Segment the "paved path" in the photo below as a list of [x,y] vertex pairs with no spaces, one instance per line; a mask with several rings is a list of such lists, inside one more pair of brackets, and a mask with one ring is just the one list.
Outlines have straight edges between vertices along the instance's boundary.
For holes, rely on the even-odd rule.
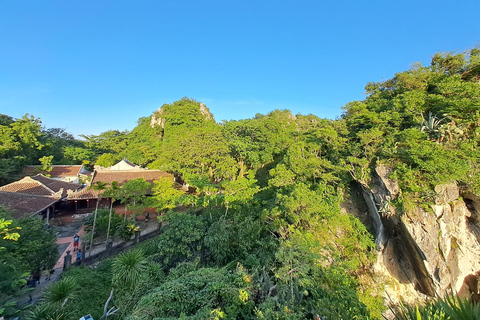
[[37,303],[46,288],[54,282],[59,279],[63,271],[63,263],[65,255],[67,250],[73,251],[73,237],[77,232],[80,236],[85,233],[83,229],[83,225],[79,225],[74,228],[75,224],[71,224],[69,228],[63,228],[59,233],[65,237],[57,238],[56,243],[58,244],[60,257],[57,262],[53,268],[54,272],[48,281],[47,278],[43,273],[39,283],[36,287],[32,289],[28,289],[30,293],[25,295],[18,300],[18,306],[24,307],[29,304],[33,304]]
[[[58,238],[56,242],[59,246],[60,247],[65,247],[60,245],[63,244],[68,243],[68,245],[63,251],[60,255],[60,257],[54,267],[54,269],[61,268],[63,268],[64,258],[66,256],[66,252],[69,251],[73,254],[71,255],[74,256],[73,252],[74,249],[73,236],[67,236],[69,237]],[[82,226],[76,233],[80,237],[85,234],[84,227]],[[81,241],[79,241],[79,248],[81,248]],[[74,262],[73,260],[72,263]]]
[[[53,269],[55,270],[50,280],[46,280],[46,276],[42,274],[40,282],[34,289],[29,289],[29,295],[26,291],[24,296],[18,300],[18,307],[24,307],[30,304],[35,304],[38,302],[46,288],[47,288],[54,282],[59,279],[63,271],[64,258],[68,250],[70,251],[73,257],[72,262],[72,266],[75,262],[75,254],[73,254],[73,236],[77,233],[80,237],[85,234],[84,227],[79,221],[77,225],[75,222],[65,226],[62,226],[56,236],[62,236],[57,238],[56,242],[58,246],[60,256]],[[148,223],[144,221],[139,221],[138,224],[142,227],[141,235],[155,231],[159,227],[155,219],[151,219]],[[94,248],[92,254],[105,250],[104,245]],[[119,240],[114,243],[114,245],[123,242],[123,240]],[[79,248],[81,248],[81,241],[79,244]]]

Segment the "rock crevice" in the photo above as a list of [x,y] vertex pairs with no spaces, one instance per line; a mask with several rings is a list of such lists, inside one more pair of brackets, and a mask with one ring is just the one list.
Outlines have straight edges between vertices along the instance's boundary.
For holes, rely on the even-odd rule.
[[[392,170],[386,166],[378,166],[369,186],[361,186],[364,201],[370,215],[375,232],[378,255],[375,271],[391,279],[391,285],[387,292],[390,299],[397,302],[401,300],[413,301],[427,297],[444,296],[451,292],[468,292],[478,294],[478,290],[466,290],[474,285],[472,278],[478,276],[480,268],[480,230],[478,213],[480,208],[480,199],[470,191],[459,188],[455,183],[436,186],[434,203],[428,208],[418,206],[410,212],[401,212],[390,203],[400,195],[400,189],[397,182],[389,177]],[[469,280],[470,287],[465,282]]]

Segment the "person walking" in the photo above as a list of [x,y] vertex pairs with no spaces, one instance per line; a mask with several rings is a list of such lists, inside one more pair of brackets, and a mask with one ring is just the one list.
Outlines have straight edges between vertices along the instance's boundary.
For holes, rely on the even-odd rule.
[[76,255],[76,264],[79,265],[80,265],[82,261],[82,257],[83,257],[81,249],[78,249],[78,251]]
[[64,257],[64,262],[63,269],[64,271],[70,268],[70,267],[72,263],[72,255],[70,254],[70,250],[68,250],[67,249],[66,254]]
[[75,234],[73,240],[74,238],[74,251],[77,251],[78,250],[79,240],[79,235],[77,234]]

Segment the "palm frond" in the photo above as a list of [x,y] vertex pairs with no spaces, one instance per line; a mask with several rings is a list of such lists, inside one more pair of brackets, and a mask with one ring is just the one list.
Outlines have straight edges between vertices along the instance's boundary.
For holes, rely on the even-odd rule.
[[72,298],[78,285],[74,279],[70,277],[64,277],[62,280],[54,283],[48,288],[44,296],[44,298],[48,303],[57,304],[63,303],[66,299]]
[[113,265],[113,283],[117,285],[124,286],[131,288],[134,288],[136,284],[140,283],[143,277],[146,275],[147,271],[148,262],[145,257],[143,251],[136,249],[131,250],[121,254],[114,260]]

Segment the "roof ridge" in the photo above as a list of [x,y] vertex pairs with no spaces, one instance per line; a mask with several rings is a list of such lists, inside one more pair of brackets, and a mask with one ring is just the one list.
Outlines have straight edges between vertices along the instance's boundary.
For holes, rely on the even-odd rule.
[[[59,164],[55,164],[53,165],[49,165],[51,168],[51,166],[56,167],[62,167],[60,166],[70,167],[83,166],[81,165],[65,165]],[[43,165],[25,165],[25,167],[40,167]]]
[[57,196],[57,193],[55,193],[51,195],[44,195],[32,194],[28,193],[16,192],[0,191],[0,194],[11,194],[20,195],[24,195],[41,198],[50,198],[57,199],[62,198]]
[[[52,194],[56,194],[56,192],[51,189],[41,182],[30,177],[29,178],[36,181],[41,184],[40,185],[48,191],[52,193]],[[54,181],[52,182],[56,182],[56,180],[49,178],[40,173],[35,176],[40,176],[47,179],[52,180]]]

